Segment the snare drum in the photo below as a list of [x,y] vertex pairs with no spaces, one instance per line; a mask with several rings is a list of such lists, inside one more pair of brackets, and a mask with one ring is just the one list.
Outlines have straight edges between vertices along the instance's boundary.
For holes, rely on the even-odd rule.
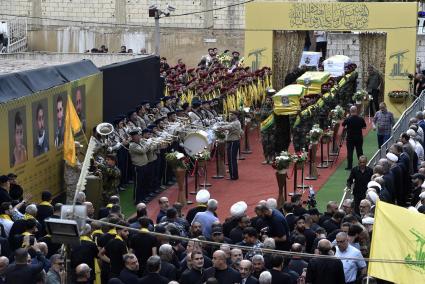
[[191,156],[193,156],[206,149],[210,151],[210,144],[208,140],[208,133],[202,130],[198,130],[190,133],[185,136],[183,145],[187,154]]

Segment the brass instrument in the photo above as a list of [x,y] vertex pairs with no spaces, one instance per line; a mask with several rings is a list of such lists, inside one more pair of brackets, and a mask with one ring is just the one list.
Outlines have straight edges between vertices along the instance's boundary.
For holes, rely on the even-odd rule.
[[107,136],[111,134],[114,130],[114,128],[112,124],[108,123],[99,123],[101,124],[97,125],[96,130],[97,133],[102,136]]

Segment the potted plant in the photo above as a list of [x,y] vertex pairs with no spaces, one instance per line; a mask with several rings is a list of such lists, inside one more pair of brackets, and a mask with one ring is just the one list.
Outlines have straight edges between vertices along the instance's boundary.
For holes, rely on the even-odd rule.
[[316,144],[319,142],[321,135],[322,137],[323,131],[319,126],[318,124],[315,124],[309,132],[309,137],[311,145],[312,144]]
[[389,97],[391,102],[394,103],[401,103],[405,102],[405,101],[409,95],[410,94],[406,91],[402,90],[393,90],[395,91],[391,91],[388,93],[388,97]]
[[217,140],[222,141],[224,141],[226,136],[225,137],[225,133],[224,132],[217,129],[214,129],[214,134]]
[[273,160],[272,166],[275,170],[276,169],[279,174],[285,174],[290,165],[292,161],[292,156],[286,151],[282,151],[278,157],[277,155],[274,161]]

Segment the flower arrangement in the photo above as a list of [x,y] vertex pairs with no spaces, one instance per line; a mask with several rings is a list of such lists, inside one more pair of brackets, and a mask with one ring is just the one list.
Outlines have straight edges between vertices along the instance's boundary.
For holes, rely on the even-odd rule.
[[224,140],[225,138],[226,137],[224,132],[217,129],[215,129],[214,132],[214,134],[217,140]]
[[403,98],[403,99],[407,97],[410,94],[406,91],[402,90],[393,90],[395,91],[391,91],[388,93],[388,97],[393,98]]
[[183,153],[176,151],[168,153],[165,156],[167,163],[168,163],[174,168],[181,168],[186,169],[188,168],[190,164],[190,161]]
[[202,150],[204,151],[200,152],[194,156],[199,160],[206,161],[210,160],[211,156],[211,155],[210,151],[206,150]]
[[389,99],[390,97],[391,102],[396,103],[401,103],[405,102],[409,95],[409,92],[402,90],[397,90],[393,91],[390,91],[388,94]]
[[352,99],[357,102],[366,101],[370,100],[370,98],[368,92],[365,90],[362,89],[358,91],[353,95]]
[[278,157],[277,155],[274,161],[273,160],[272,166],[273,168],[279,171],[286,169],[288,169],[292,161],[292,156],[286,151],[282,151]]
[[335,128],[335,127],[339,122],[337,120],[333,119],[331,121],[331,127],[334,128]]
[[315,124],[309,132],[310,143],[311,142],[313,144],[317,144],[321,137],[323,133],[323,131],[319,126],[318,124]]
[[339,105],[338,104],[335,108],[330,111],[330,117],[335,120],[340,120],[344,118],[344,114],[345,112],[343,108]]
[[297,152],[292,155],[292,161],[296,164],[302,164],[307,160],[308,156],[308,152],[306,152],[303,148],[302,151]]

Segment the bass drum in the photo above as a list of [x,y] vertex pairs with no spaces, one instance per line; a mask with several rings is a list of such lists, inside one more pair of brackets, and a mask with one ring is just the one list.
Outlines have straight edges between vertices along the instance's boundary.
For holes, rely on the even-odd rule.
[[208,138],[208,133],[202,130],[197,130],[197,131],[187,134],[184,140],[183,146],[184,146],[186,152],[189,156],[193,156],[201,152],[206,149],[210,151],[210,144]]

